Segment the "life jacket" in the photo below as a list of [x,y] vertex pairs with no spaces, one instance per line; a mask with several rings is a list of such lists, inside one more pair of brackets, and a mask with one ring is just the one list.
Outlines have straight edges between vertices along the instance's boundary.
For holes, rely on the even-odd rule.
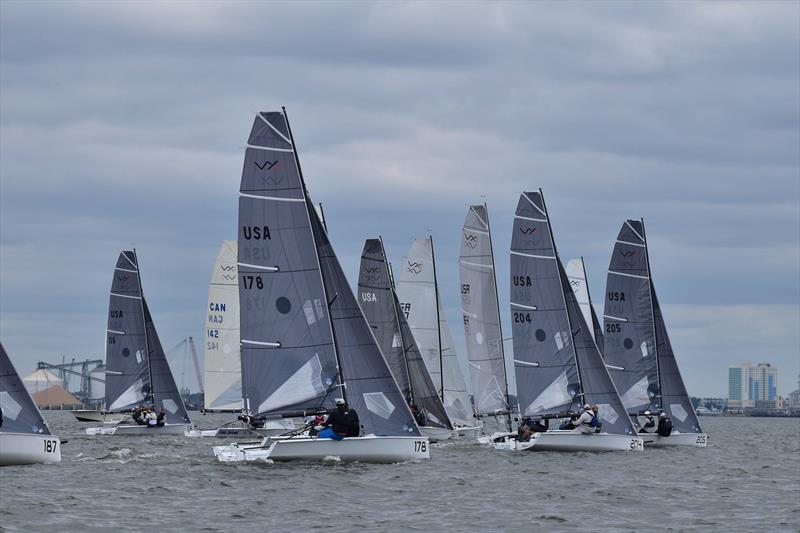
[[591,422],[591,426],[596,428],[601,426],[600,420],[596,414],[593,414]]

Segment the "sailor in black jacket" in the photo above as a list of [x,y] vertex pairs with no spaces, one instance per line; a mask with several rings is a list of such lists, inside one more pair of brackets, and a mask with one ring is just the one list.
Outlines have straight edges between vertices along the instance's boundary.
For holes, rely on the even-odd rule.
[[319,434],[319,438],[332,438],[336,440],[340,440],[345,437],[356,437],[360,435],[360,424],[357,413],[354,409],[348,407],[344,399],[338,398],[336,401],[336,408],[321,425],[323,429]]

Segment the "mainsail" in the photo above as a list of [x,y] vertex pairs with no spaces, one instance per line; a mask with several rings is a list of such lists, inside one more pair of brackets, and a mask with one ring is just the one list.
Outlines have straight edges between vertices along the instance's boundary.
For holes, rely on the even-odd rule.
[[424,361],[441,397],[450,420],[457,425],[467,426],[473,423],[471,405],[457,355],[455,351],[446,318],[441,304],[435,272],[432,238],[415,240],[406,258],[406,262],[397,280],[397,293],[401,303],[401,307],[423,356]]
[[142,291],[138,262],[135,250],[121,252],[116,263],[110,294],[106,352],[106,380],[105,387],[107,411],[127,411],[138,405],[147,404],[157,410],[165,409],[167,423],[185,423],[189,421],[188,414],[173,378]]
[[485,205],[472,205],[469,209],[462,231],[459,263],[463,320],[475,408],[477,416],[509,412],[506,371],[491,239],[487,209]]
[[243,393],[246,409],[254,413],[286,417],[333,407],[335,397],[343,396],[358,413],[365,432],[380,435],[419,435],[418,429],[349,286],[303,183],[285,112],[261,112],[255,118],[246,149],[239,199],[239,245],[238,256]]
[[586,323],[591,325],[591,333],[600,350],[601,354],[603,350],[603,337],[602,328],[591,302],[591,297],[588,286],[588,281],[583,258],[572,259],[567,262],[565,269],[572,289],[578,302]]
[[0,432],[51,435],[50,431],[37,407],[12,364],[1,342],[0,345],[0,409],[2,413],[2,422],[0,426]]
[[627,416],[579,306],[557,254],[547,211],[540,191],[521,193],[516,211],[513,230],[511,257],[511,304],[514,356],[520,412],[524,415],[554,414],[577,409],[583,403],[594,403],[598,405],[604,431],[609,433],[634,434],[635,430]]
[[399,386],[408,402],[415,404],[431,426],[452,428],[440,398],[426,367],[396,296],[391,275],[381,239],[368,239],[365,243],[361,258],[359,281],[360,306],[367,320]]
[[121,251],[116,264],[110,292],[106,350],[105,399],[106,410],[110,412],[130,411],[134,407],[150,401],[151,385],[150,371],[147,359],[147,346],[139,271],[135,251]]
[[212,411],[229,411],[240,410],[242,406],[240,343],[239,332],[239,295],[237,265],[237,241],[223,241],[215,261],[209,288],[206,328],[205,357],[205,409]]
[[640,220],[627,220],[622,226],[615,244],[608,272],[604,313],[605,333],[605,359],[612,369],[612,374],[628,413],[638,413],[645,409],[664,410],[672,416],[674,428],[681,432],[701,432],[700,425],[690,401],[675,360],[651,277],[644,223]]

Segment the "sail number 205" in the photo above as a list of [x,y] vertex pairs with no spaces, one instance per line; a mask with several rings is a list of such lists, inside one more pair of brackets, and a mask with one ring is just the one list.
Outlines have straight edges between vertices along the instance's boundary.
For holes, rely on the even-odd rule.
[[43,442],[43,449],[45,453],[55,453],[57,449],[58,444],[58,440],[50,439],[45,439]]

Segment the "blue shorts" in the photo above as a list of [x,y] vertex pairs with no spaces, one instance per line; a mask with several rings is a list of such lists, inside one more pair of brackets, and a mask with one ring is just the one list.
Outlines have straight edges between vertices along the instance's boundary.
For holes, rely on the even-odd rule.
[[336,440],[341,440],[345,437],[334,432],[332,428],[328,427],[319,432],[318,437],[321,438],[330,438]]

